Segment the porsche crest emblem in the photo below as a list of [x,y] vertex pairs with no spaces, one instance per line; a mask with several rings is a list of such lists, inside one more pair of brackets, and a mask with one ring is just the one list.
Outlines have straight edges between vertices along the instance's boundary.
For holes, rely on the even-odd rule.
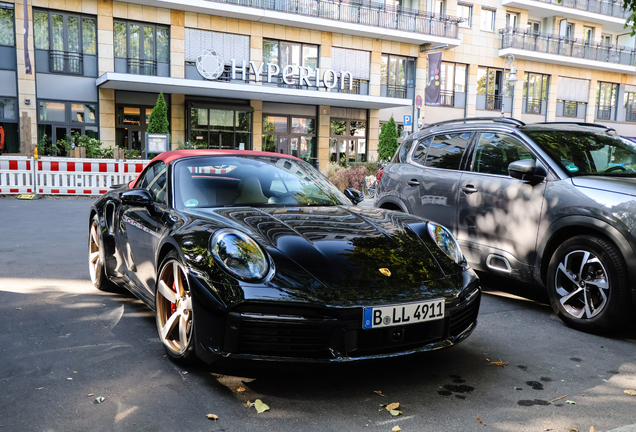
[[391,275],[391,273],[389,269],[385,268],[380,268],[379,271],[385,276],[390,277]]

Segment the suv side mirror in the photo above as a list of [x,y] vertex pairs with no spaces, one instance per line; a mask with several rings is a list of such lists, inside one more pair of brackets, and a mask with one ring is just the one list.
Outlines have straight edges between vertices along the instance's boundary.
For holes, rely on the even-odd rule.
[[359,190],[352,188],[348,188],[344,190],[344,194],[355,206],[364,200],[364,196]]
[[545,168],[541,164],[537,165],[533,159],[525,159],[509,163],[508,170],[510,176],[517,179],[528,181],[533,184],[537,184],[544,180],[547,175]]
[[123,204],[134,206],[149,207],[153,202],[153,198],[148,190],[144,189],[132,189],[122,193],[121,196],[121,200]]

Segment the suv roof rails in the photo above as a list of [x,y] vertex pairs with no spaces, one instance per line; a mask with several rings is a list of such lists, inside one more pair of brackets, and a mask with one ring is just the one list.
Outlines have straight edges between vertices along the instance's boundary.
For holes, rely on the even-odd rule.
[[475,117],[471,118],[463,118],[443,121],[435,123],[427,127],[434,127],[447,124],[458,123],[476,122],[487,121],[491,121],[496,123],[500,123],[511,124],[517,126],[525,126],[525,123],[519,120],[511,118],[499,117]]
[[615,129],[604,125],[594,123],[578,122],[541,122],[536,124],[554,125],[558,124],[562,124],[566,125],[568,124],[587,127],[592,127],[605,129],[607,131],[616,131]]

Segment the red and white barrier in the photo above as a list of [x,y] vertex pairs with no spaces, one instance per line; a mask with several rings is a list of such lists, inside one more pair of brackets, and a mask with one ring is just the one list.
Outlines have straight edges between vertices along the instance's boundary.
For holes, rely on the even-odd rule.
[[141,160],[83,159],[44,157],[36,163],[30,158],[19,156],[0,156],[0,194],[13,194],[28,193],[74,195],[97,195],[105,193],[111,186],[131,182],[145,167],[149,161]]

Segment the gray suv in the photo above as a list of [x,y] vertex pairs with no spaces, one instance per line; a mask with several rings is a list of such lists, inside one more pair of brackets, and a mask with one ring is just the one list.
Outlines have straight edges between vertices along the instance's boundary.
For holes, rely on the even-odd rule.
[[555,312],[568,325],[585,331],[598,332],[623,327],[635,318],[636,285],[636,143],[615,134],[614,130],[601,125],[582,123],[549,123],[526,125],[518,120],[503,118],[472,118],[437,123],[406,138],[385,170],[378,185],[374,206],[420,215],[445,225],[455,236],[467,260],[475,270],[504,276],[512,282],[529,283],[547,291]]

